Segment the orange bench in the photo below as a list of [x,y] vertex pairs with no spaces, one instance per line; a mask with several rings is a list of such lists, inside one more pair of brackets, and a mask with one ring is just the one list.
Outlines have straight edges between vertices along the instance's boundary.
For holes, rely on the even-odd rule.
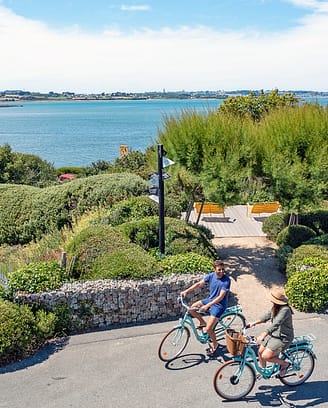
[[[224,212],[224,208],[220,207],[217,203],[211,202],[204,202],[204,203],[199,202],[195,202],[194,204],[194,208],[197,214],[198,213],[199,213],[201,209],[202,208],[201,214],[222,214],[225,216]],[[202,206],[203,203],[203,207]]]
[[273,202],[257,202],[253,204],[251,204],[247,203],[247,214],[250,218],[251,214],[255,214],[270,213],[270,214],[278,212],[281,208],[281,204],[277,201]]

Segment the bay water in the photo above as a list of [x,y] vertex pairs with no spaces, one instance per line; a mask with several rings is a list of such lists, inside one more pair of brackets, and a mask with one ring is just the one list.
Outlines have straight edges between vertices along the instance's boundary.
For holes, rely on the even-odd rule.
[[51,163],[57,168],[64,166],[86,166],[99,160],[112,161],[119,156],[121,145],[126,145],[129,149],[144,151],[148,147],[157,143],[157,132],[163,125],[163,120],[166,115],[177,115],[186,110],[206,111],[218,108],[222,100],[208,100],[192,99],[190,100],[128,100],[94,101],[19,102],[13,106],[0,108],[0,146],[8,143],[15,152],[34,154]]
[[[223,101],[218,99],[187,99],[168,100],[122,100],[100,101],[60,101],[38,102],[19,102],[0,109],[0,146],[8,143],[15,152],[34,154],[51,163],[57,168],[64,166],[86,166],[99,160],[112,161],[119,156],[120,145],[126,145],[129,149],[144,151],[148,147],[157,143],[158,130],[162,128],[164,117],[172,115],[176,116],[187,110],[193,110],[199,112],[206,112],[210,110],[216,110]],[[328,98],[321,98],[316,101],[324,105],[328,105]]]

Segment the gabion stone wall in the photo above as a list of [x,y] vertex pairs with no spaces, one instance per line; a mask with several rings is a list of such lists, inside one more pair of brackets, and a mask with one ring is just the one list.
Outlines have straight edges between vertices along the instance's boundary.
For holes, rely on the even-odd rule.
[[[182,315],[183,307],[176,301],[180,292],[202,278],[205,275],[173,275],[152,280],[137,281],[129,280],[103,280],[66,283],[59,289],[52,291],[29,295],[23,294],[17,294],[15,301],[21,303],[32,304],[36,303],[53,310],[59,305],[67,305],[71,311],[74,330],[83,330],[101,328],[113,325],[122,325],[173,318]],[[189,295],[186,300],[189,305],[196,299],[205,297],[209,289],[205,287],[202,291],[198,290]]]

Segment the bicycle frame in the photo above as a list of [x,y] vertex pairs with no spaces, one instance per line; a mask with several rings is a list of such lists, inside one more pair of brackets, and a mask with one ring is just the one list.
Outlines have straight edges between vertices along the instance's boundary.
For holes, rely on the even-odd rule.
[[[182,318],[179,319],[179,323],[174,327],[181,328],[186,326],[190,327],[195,337],[201,344],[205,344],[209,342],[210,338],[208,334],[203,332],[203,330],[200,332],[197,331],[195,324],[192,317],[189,313],[190,308],[184,303],[182,298],[180,297],[178,298],[181,303],[187,310]],[[225,325],[223,320],[225,317],[234,315],[241,314],[243,308],[239,305],[233,305],[235,306],[228,307],[223,313],[218,320],[216,327],[214,328],[217,338],[219,334],[224,335],[226,329],[230,326],[231,322],[227,325]]]
[[[233,356],[232,360],[240,362],[240,366],[238,372],[236,376],[238,380],[244,369],[246,362],[250,364],[255,372],[259,373],[261,377],[265,379],[269,379],[280,371],[280,364],[275,363],[265,368],[262,367],[258,364],[257,355],[252,347],[253,343],[251,343],[251,338],[248,338],[248,342],[245,346],[242,356]],[[315,359],[316,356],[313,350],[313,346],[312,341],[316,340],[313,335],[309,334],[310,335],[300,336],[296,337],[288,348],[282,352],[280,356],[285,356],[285,358],[288,358],[292,365],[294,370],[299,370],[304,356],[298,356],[297,360],[292,356],[292,352],[296,350],[302,350],[310,352]],[[256,379],[260,379],[257,376]]]

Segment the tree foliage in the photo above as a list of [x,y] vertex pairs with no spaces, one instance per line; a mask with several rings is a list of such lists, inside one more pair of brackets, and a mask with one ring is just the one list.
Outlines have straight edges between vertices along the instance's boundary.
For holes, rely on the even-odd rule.
[[184,112],[179,116],[166,117],[163,129],[159,131],[159,142],[163,144],[168,156],[177,163],[171,168],[174,173],[185,169],[195,177],[194,186],[200,185],[207,200],[214,201],[224,205],[241,204],[248,202],[279,200],[285,209],[298,212],[321,202],[328,197],[328,108],[313,104],[294,106],[293,98],[290,103],[291,107],[286,103],[283,109],[278,109],[279,102],[262,117],[260,121],[255,121],[246,114],[240,121],[240,115],[222,111],[210,111],[206,113]]
[[276,89],[268,93],[264,93],[263,90],[259,93],[252,92],[247,96],[236,96],[227,98],[219,108],[219,112],[231,114],[240,118],[250,118],[255,122],[259,121],[268,113],[275,109],[286,107],[290,107],[298,105],[299,100],[294,94],[290,93],[279,94],[278,90]]
[[23,184],[41,187],[53,184],[56,180],[56,172],[54,166],[46,161],[43,160],[36,155],[12,152],[10,145],[6,144],[0,147],[0,183]]

